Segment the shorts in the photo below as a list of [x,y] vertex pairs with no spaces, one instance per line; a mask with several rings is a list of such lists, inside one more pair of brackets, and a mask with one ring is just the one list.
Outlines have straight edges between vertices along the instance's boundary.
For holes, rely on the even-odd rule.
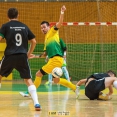
[[0,75],[3,76],[7,77],[12,71],[14,68],[20,73],[21,78],[26,79],[28,79],[32,77],[31,75],[29,63],[27,58],[27,54],[15,54],[11,55],[5,55],[2,59],[0,65]]
[[42,67],[42,70],[48,74],[50,74],[55,67],[60,67],[61,68],[63,64],[64,60],[63,61],[63,57],[58,56],[54,56],[54,57],[49,59],[48,63]]
[[89,83],[85,88],[85,95],[91,100],[98,99],[100,91],[104,90],[105,88],[105,78],[101,78],[103,79],[93,80],[89,82]]

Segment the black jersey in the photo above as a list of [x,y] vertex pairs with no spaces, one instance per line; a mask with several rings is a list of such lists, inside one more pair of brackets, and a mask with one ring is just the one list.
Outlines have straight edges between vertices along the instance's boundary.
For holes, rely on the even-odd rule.
[[8,55],[22,53],[27,53],[28,49],[28,40],[30,40],[34,38],[35,38],[35,36],[26,25],[18,21],[10,20],[12,21],[10,21],[5,24],[3,24],[0,30],[0,36],[1,36],[6,39],[6,42],[7,46],[4,53],[6,55]]
[[96,73],[92,74],[92,75],[88,77],[88,79],[91,78],[97,79],[95,80],[101,79],[105,77],[111,77],[106,73]]

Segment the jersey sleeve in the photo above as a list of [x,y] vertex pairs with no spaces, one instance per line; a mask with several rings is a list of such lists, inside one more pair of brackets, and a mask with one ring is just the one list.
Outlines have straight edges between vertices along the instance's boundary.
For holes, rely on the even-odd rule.
[[105,77],[111,77],[106,73],[94,73],[93,76],[95,79],[101,79]]

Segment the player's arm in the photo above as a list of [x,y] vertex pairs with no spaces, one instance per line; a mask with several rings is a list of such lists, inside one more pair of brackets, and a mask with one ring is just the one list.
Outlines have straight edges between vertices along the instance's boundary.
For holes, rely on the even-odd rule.
[[87,80],[88,79],[80,79],[82,80],[78,81],[77,85],[76,83],[77,86],[84,85]]
[[64,17],[64,13],[66,9],[65,5],[64,4],[61,8],[61,11],[59,21],[56,25],[57,28],[60,28],[63,22]]
[[43,54],[35,55],[36,58],[46,58],[47,55],[46,52],[41,53]]
[[29,59],[30,56],[33,52],[35,48],[36,44],[36,42],[35,38],[30,40],[29,39],[30,45],[30,46],[27,54]]
[[108,95],[112,95],[113,91],[113,89],[112,85],[108,87],[109,91]]
[[36,55],[34,54],[30,54],[29,59],[38,58],[46,58],[47,55],[46,52],[42,52],[44,53]]

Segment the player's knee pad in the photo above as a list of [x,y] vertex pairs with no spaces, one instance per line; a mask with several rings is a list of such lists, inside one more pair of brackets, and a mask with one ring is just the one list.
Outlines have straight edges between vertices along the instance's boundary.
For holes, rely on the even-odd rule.
[[114,80],[113,85],[117,90],[117,81],[115,81]]

